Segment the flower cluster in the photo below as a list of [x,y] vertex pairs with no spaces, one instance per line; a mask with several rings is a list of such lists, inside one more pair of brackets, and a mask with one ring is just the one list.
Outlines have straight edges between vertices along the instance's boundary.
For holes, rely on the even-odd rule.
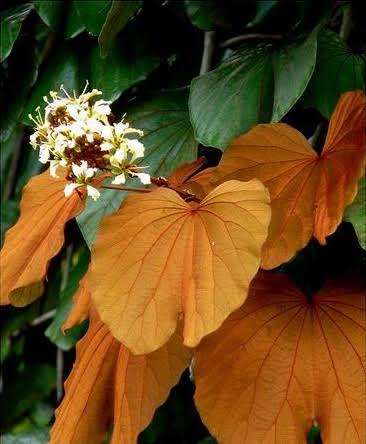
[[35,125],[35,131],[30,137],[30,143],[34,149],[39,149],[39,161],[45,164],[50,163],[50,174],[54,177],[58,177],[58,168],[62,167],[67,169],[66,177],[70,182],[65,188],[65,195],[70,196],[75,189],[81,187],[86,187],[88,195],[95,200],[100,196],[100,192],[90,184],[97,173],[102,171],[107,172],[113,177],[112,184],[123,184],[128,177],[138,177],[143,184],[150,184],[150,176],[143,172],[143,168],[135,165],[136,160],[144,156],[144,146],[137,138],[143,135],[142,131],[130,127],[128,123],[121,121],[115,124],[109,102],[95,99],[101,92],[95,89],[89,92],[84,91],[80,96],[71,96],[61,87],[65,95],[61,97],[58,92],[50,91],[50,98],[43,97],[47,104],[43,117],[38,106],[36,116],[28,115]]

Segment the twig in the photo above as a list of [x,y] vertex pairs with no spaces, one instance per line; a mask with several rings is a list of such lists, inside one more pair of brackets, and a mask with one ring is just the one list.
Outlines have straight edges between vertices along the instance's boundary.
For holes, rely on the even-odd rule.
[[347,41],[349,37],[352,30],[353,25],[352,16],[351,6],[352,5],[348,4],[343,9],[342,21],[339,33],[340,37],[345,41]]
[[[159,187],[163,187],[168,188],[174,191],[180,195],[184,199],[189,201],[202,202],[195,195],[185,190],[180,189],[170,184],[166,178],[159,177],[155,177],[151,176],[151,181]],[[104,185],[100,187],[103,188],[116,190],[123,191],[130,191],[137,192],[148,193],[154,190],[154,188],[138,188],[136,187],[122,186]]]
[[[57,348],[56,361],[56,381],[57,401],[60,401],[63,395],[63,382],[64,360],[64,354],[62,348]],[[65,290],[69,277],[72,256],[73,246],[74,245],[70,244],[66,247],[65,260],[65,265],[62,272],[60,287],[60,294]]]
[[283,36],[278,34],[267,34],[255,33],[251,33],[249,34],[245,34],[233,37],[221,43],[220,46],[222,48],[226,48],[236,44],[239,43],[252,40],[273,40],[278,41],[283,39]]
[[33,320],[30,324],[32,326],[36,326],[48,320],[53,318],[56,312],[55,308],[39,316]]
[[109,189],[123,191],[132,191],[145,193],[153,191],[151,190],[153,189],[142,188],[127,186],[122,186],[106,185],[102,185],[101,188],[105,189]]
[[204,46],[201,63],[200,71],[200,75],[202,75],[206,73],[210,70],[211,67],[214,50],[214,41],[215,31],[209,31],[204,33]]
[[24,132],[24,128],[23,126],[19,128],[19,133],[16,140],[14,145],[15,145],[10,165],[6,183],[5,184],[4,190],[2,198],[5,201],[9,199],[14,189],[16,182],[16,175],[18,167],[18,163],[20,158],[22,144]]
[[323,122],[320,122],[317,126],[315,130],[313,135],[308,138],[308,141],[310,145],[314,147],[315,144],[319,137],[320,136],[323,125]]
[[58,402],[60,401],[63,395],[63,381],[64,361],[64,356],[63,351],[61,348],[57,348],[56,361],[56,368],[57,374],[56,385],[57,389],[56,396]]

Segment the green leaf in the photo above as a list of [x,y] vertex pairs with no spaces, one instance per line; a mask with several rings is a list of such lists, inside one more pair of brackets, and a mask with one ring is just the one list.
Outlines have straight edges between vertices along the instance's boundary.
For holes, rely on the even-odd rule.
[[0,340],[0,364],[2,365],[7,358],[10,354],[11,348],[11,342],[9,337],[4,335],[1,335]]
[[302,44],[295,44],[273,54],[274,78],[274,97],[272,119],[273,122],[278,122],[293,106],[303,94],[308,84],[313,73],[316,61],[317,45],[317,37],[318,29],[315,29]]
[[66,29],[65,33],[67,39],[74,38],[85,30],[85,26],[80,18],[76,2],[77,1],[73,0],[70,5],[68,16],[66,24]]
[[13,433],[5,434],[1,436],[1,444],[47,444],[49,441],[49,429],[35,429],[31,431],[28,431],[20,433]]
[[19,34],[21,29],[22,23],[28,15],[32,9],[34,5],[27,3],[14,8],[8,9],[1,13],[0,18],[1,39],[0,42],[0,64],[10,55],[14,44]]
[[316,53],[316,29],[304,41],[277,48],[262,45],[243,49],[216,69],[192,80],[189,102],[190,114],[196,137],[203,145],[212,146],[223,149],[237,136],[244,133],[258,123],[279,120],[288,112],[301,96],[310,78],[314,68]]
[[222,9],[215,1],[209,0],[185,0],[184,4],[186,12],[192,24],[201,29],[205,31],[209,31],[214,29],[217,21],[222,15]]
[[41,400],[46,396],[49,396],[56,386],[56,372],[55,368],[47,364],[36,364],[26,368],[21,372],[13,374],[13,380],[8,381],[4,386],[4,390],[0,397],[0,405],[2,422],[6,424],[13,421],[32,409],[37,402]]
[[352,223],[358,238],[360,245],[366,250],[366,219],[365,221],[366,213],[366,178],[364,175],[359,182],[358,193],[352,204],[346,209],[344,216],[344,220]]
[[132,46],[127,44],[122,47],[116,43],[112,45],[111,50],[106,58],[101,58],[98,48],[96,48],[92,51],[90,65],[90,82],[92,86],[103,91],[103,98],[113,101],[117,100],[123,92],[127,90],[132,86],[142,81],[155,69],[160,65],[160,58],[157,54],[145,47],[142,41],[138,41]]
[[62,15],[62,10],[65,3],[61,1],[47,0],[33,0],[33,3],[38,14],[42,20],[46,25],[54,30],[58,28]]
[[192,80],[189,101],[189,105],[191,120],[197,140],[206,146],[211,146],[223,149],[228,145],[233,138],[245,132],[257,123],[269,121],[272,113],[273,81],[273,72],[270,55],[265,48],[251,48],[241,52],[231,59],[225,62],[218,68],[206,74]]
[[91,34],[95,36],[99,35],[106,19],[107,14],[111,4],[111,0],[75,0],[76,8],[78,12],[79,16],[87,31]]
[[358,89],[365,90],[365,60],[363,57],[353,54],[341,38],[334,31],[324,30],[318,34],[318,47],[316,63],[314,72],[302,99],[302,104],[307,107],[313,107],[319,110],[321,114],[329,119],[341,94],[345,92]]
[[48,95],[51,90],[58,90],[62,84],[66,90],[70,92],[78,89],[78,61],[76,56],[70,49],[63,49],[54,53],[47,63],[46,69],[43,71],[32,91],[22,116],[22,120],[25,124],[30,125],[32,124],[28,116],[29,113],[34,113],[36,107],[45,105],[43,98],[44,95]]
[[[190,123],[187,105],[188,95],[187,90],[165,91],[159,94],[137,102],[128,108],[126,119],[131,125],[144,131],[144,135],[140,140],[145,144],[145,157],[141,159],[141,166],[149,166],[146,171],[152,175],[167,175],[173,172],[177,167],[186,162],[191,162],[197,158],[197,142],[194,138],[193,131]],[[100,222],[103,217],[116,211],[127,194],[126,192],[110,190],[102,190],[101,197],[95,202],[90,200],[85,210],[76,218],[87,245],[92,246]],[[137,182],[133,180],[132,185],[138,186]]]
[[18,167],[19,167],[19,174],[17,175],[17,179],[15,189],[15,193],[16,197],[20,199],[23,188],[32,176],[39,174],[42,170],[43,166],[38,160],[39,153],[31,147],[27,140],[26,143],[22,146],[20,159]]
[[1,203],[0,211],[1,225],[1,246],[3,243],[5,238],[5,234],[8,229],[13,225],[14,225],[19,216],[19,205],[18,201],[9,199]]
[[30,416],[34,424],[38,427],[44,427],[48,425],[49,425],[53,416],[53,409],[51,405],[47,403],[41,401],[36,404],[30,414]]
[[86,272],[90,259],[90,252],[85,248],[78,252],[73,258],[73,264],[69,274],[69,276],[66,288],[60,293],[60,300],[56,310],[55,316],[52,322],[45,331],[45,335],[58,347],[65,351],[67,351],[71,349],[85,332],[85,325],[82,324],[73,328],[64,334],[62,333],[61,328],[62,325],[65,321],[72,307],[72,299],[78,288],[79,282]]
[[307,443],[310,444],[320,444],[322,443],[321,436],[321,431],[319,427],[317,426],[312,426],[309,431],[307,435]]
[[131,1],[127,0],[123,1],[117,0],[113,0],[112,4],[102,28],[98,40],[100,48],[100,53],[103,58],[106,56],[113,40],[116,36],[124,27],[128,21],[137,11],[142,6],[142,1]]
[[1,193],[2,199],[6,186],[6,180],[14,153],[19,145],[23,134],[22,130],[14,131],[11,134],[9,138],[1,144],[0,155],[0,168],[1,176],[0,174],[1,186]]
[[80,215],[76,219],[85,241],[90,249],[94,241],[99,225],[101,221],[104,217],[117,211],[128,192],[105,189],[101,191],[101,195],[97,201],[94,201],[88,197],[86,207]]
[[274,10],[279,7],[280,1],[278,0],[258,0],[257,3],[257,9],[256,14],[252,21],[248,25],[251,27],[261,24],[266,21],[273,11]]
[[[30,49],[27,44],[19,53],[15,54],[17,56],[12,58],[12,62],[9,67],[8,82],[6,89],[3,91],[7,105],[2,111],[2,117],[0,126],[1,130],[0,141],[5,143],[9,139],[20,119],[30,91],[37,78],[38,72],[38,66],[34,51]],[[25,64],[28,69],[22,69]]]
[[145,156],[142,160],[142,164],[150,167],[146,170],[152,175],[158,175],[165,176],[171,174],[176,168],[184,163],[194,161],[197,157],[197,141],[195,140],[192,127],[190,123],[187,104],[188,100],[188,89],[165,91],[160,94],[140,101],[126,109],[127,114],[126,119],[132,127],[144,130],[144,136],[140,139],[146,148]]

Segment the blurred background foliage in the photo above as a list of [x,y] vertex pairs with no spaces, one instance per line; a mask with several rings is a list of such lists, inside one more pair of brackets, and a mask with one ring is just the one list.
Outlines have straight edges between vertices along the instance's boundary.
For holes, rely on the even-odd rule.
[[[127,121],[145,131],[146,160],[152,175],[167,175],[182,163],[194,160],[198,154],[207,156],[209,165],[217,164],[222,151],[234,136],[246,131],[256,123],[282,120],[297,128],[308,138],[321,128],[315,149],[320,150],[326,133],[326,124],[341,92],[365,88],[365,28],[366,5],[364,1],[306,0],[187,1],[35,0],[31,1],[1,0],[1,23],[0,70],[1,92],[1,244],[5,231],[17,221],[22,189],[31,176],[39,173],[43,167],[28,142],[31,130],[28,113],[44,103],[42,97],[62,84],[69,91],[80,92],[88,79],[91,87],[103,90],[104,98],[113,102],[113,111],[118,118],[127,112]],[[118,208],[125,194],[107,190],[97,204],[89,204],[85,212],[67,226],[65,247],[50,264],[45,296],[23,309],[7,307],[1,309],[1,393],[0,397],[2,444],[19,443],[35,444],[46,443],[54,409],[63,393],[63,383],[73,364],[75,344],[88,327],[84,324],[63,335],[59,330],[70,309],[74,292],[89,263],[91,246],[101,217]],[[356,202],[347,212],[346,220],[323,248],[314,240],[289,263],[281,266],[308,296],[315,292],[329,275],[349,272],[365,264],[365,225],[365,179]],[[194,385],[187,370],[164,404],[157,410],[151,425],[140,435],[139,444],[174,443],[210,444],[215,442],[201,421],[193,403]],[[319,442],[319,431],[313,428],[308,438],[311,443]]]

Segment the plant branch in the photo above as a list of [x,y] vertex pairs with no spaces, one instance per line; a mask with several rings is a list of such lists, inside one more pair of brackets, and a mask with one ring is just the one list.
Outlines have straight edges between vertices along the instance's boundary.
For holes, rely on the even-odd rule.
[[25,127],[21,126],[14,145],[13,156],[12,154],[11,162],[9,167],[9,171],[5,185],[2,198],[5,201],[9,199],[13,191],[16,184],[18,165],[20,158],[23,139],[24,133],[24,128]]
[[[56,357],[56,387],[57,401],[60,401],[63,395],[63,383],[64,361],[64,354],[62,349],[58,347]],[[70,272],[72,255],[73,249],[73,244],[69,244],[66,248],[65,259],[65,264],[62,273],[60,287],[60,294],[65,291],[68,281]]]
[[353,26],[351,4],[347,5],[343,8],[343,10],[342,21],[339,33],[340,37],[345,41],[347,41],[349,37]]
[[212,60],[214,51],[214,41],[215,31],[209,31],[204,33],[204,46],[201,63],[200,71],[200,75],[202,75],[206,73],[210,70],[212,64]]
[[251,33],[249,34],[245,34],[233,37],[221,43],[220,46],[222,48],[226,48],[242,42],[254,40],[273,40],[278,41],[283,40],[283,36],[278,34],[267,34],[255,33]]
[[308,139],[309,144],[314,147],[315,144],[319,137],[320,136],[323,125],[323,122],[320,122],[317,126],[312,136],[311,135]]
[[104,189],[109,189],[123,191],[131,191],[143,193],[147,193],[152,191],[152,189],[142,188],[127,186],[122,186],[106,185],[102,185],[101,188]]

